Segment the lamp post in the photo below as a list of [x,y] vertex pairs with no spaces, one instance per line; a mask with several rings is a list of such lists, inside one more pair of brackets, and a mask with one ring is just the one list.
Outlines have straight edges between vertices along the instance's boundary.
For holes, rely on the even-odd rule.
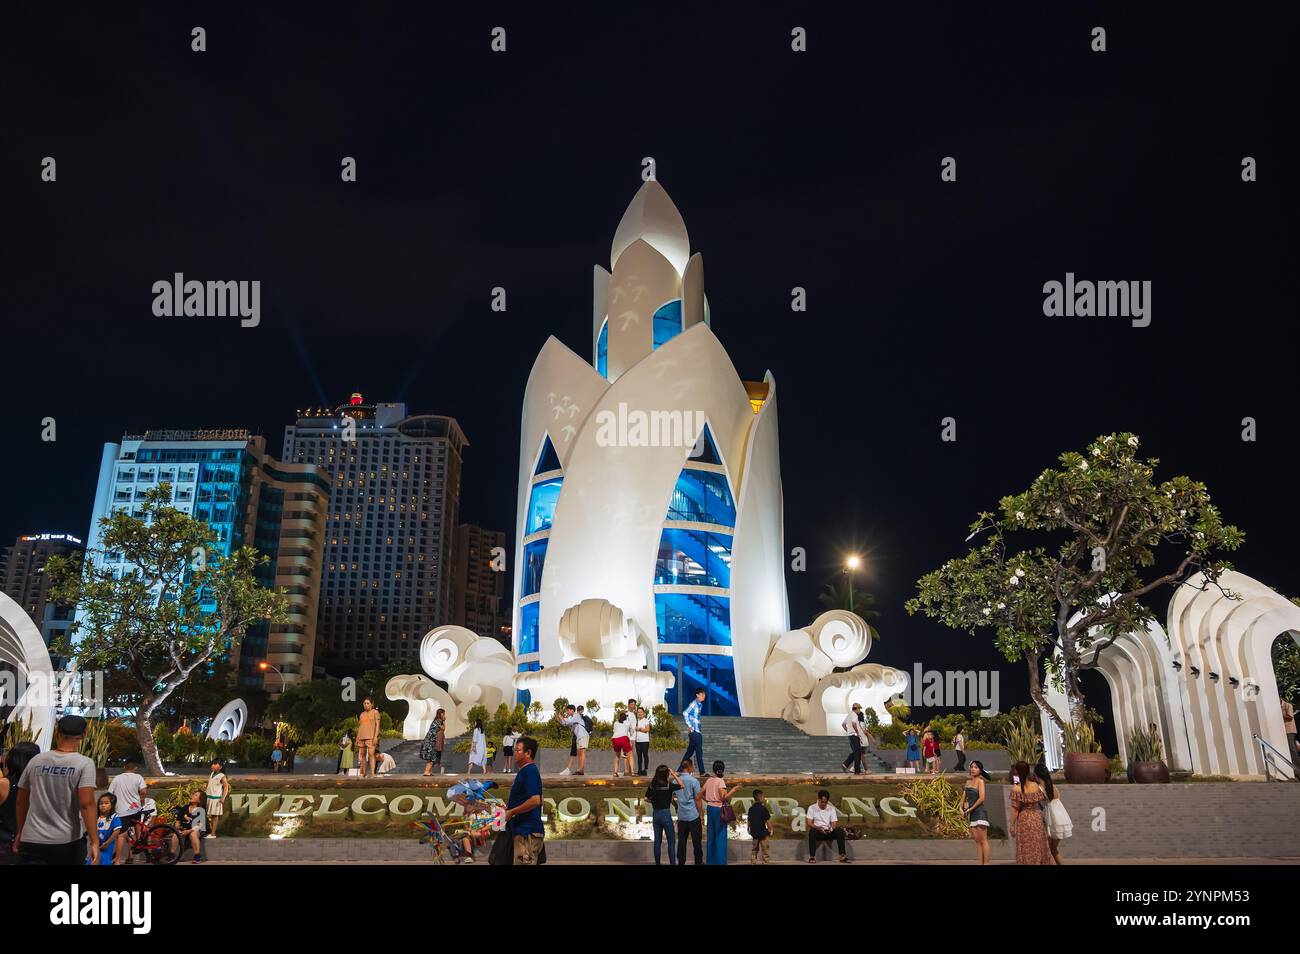
[[845,572],[848,577],[849,607],[849,612],[854,612],[854,602],[853,598],[854,584],[855,579],[854,575],[860,564],[860,558],[856,555],[850,555],[847,559],[845,565]]
[[286,682],[283,673],[276,667],[263,660],[258,663],[258,669],[264,672],[268,670],[274,671],[279,676],[281,684],[281,695],[286,691]]

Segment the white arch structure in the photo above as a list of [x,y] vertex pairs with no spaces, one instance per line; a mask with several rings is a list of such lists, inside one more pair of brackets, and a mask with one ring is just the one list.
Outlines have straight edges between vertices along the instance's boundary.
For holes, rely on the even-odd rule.
[[[1290,758],[1270,651],[1276,638],[1284,633],[1300,642],[1300,608],[1260,582],[1232,570],[1222,575],[1217,586],[1199,574],[1175,590],[1170,602],[1166,629],[1154,623],[1144,631],[1125,634],[1102,651],[1098,666],[1111,691],[1119,754],[1127,762],[1128,737],[1133,728],[1155,724],[1162,740],[1167,763],[1174,769],[1209,775],[1260,776],[1267,772],[1260,750],[1253,738],[1256,734]],[[1059,734],[1046,714],[1042,719],[1049,764],[1058,768],[1062,762]],[[1047,686],[1048,703],[1063,715],[1067,703],[1063,694]],[[1285,765],[1273,763],[1286,776],[1292,773]]]
[[242,699],[234,699],[224,705],[214,718],[206,734],[207,739],[222,741],[232,741],[240,737],[248,717],[248,708]]
[[[14,671],[14,680],[5,689],[16,693],[16,698],[5,702],[14,706],[6,721],[30,725],[42,750],[48,750],[52,746],[54,725],[53,692],[54,673],[49,653],[39,630],[23,608],[8,596],[0,591],[0,660]],[[37,699],[43,693],[44,700]]]

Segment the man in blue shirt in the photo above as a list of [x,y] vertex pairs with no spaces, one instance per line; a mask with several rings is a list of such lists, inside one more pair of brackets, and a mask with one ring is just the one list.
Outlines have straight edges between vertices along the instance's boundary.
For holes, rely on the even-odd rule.
[[518,770],[512,786],[504,815],[513,839],[513,864],[518,865],[538,865],[543,844],[542,805],[542,778],[535,760],[539,744],[532,737],[524,736],[515,741],[515,762]]
[[705,765],[702,748],[701,716],[706,695],[705,688],[698,688],[695,692],[695,700],[684,710],[682,714],[687,726],[689,743],[678,770],[679,774],[683,771],[687,761],[692,759],[696,765],[700,766],[702,775]]
[[686,865],[686,842],[689,833],[693,845],[694,861],[697,866],[704,863],[702,848],[702,828],[701,817],[703,810],[703,800],[701,783],[691,773],[693,765],[690,759],[686,759],[679,774],[679,778],[682,788],[675,793],[677,812],[677,828],[678,834],[677,865]]

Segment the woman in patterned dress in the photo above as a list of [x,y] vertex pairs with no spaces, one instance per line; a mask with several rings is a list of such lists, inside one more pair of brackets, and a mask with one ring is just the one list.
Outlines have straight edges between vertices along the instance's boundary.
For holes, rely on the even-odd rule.
[[1015,853],[1017,865],[1050,865],[1054,863],[1050,851],[1043,814],[1047,804],[1047,794],[1027,763],[1017,762],[1012,769],[1012,775],[1010,832],[1016,843]]
[[442,764],[442,758],[445,741],[445,709],[439,707],[432,721],[419,750],[420,758],[427,763],[422,775],[427,776],[433,775],[434,765],[438,766],[440,772],[445,772],[445,768]]

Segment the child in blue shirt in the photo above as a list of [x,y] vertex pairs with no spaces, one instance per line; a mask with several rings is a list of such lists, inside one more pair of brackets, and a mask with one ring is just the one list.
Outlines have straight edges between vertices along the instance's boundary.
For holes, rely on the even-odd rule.
[[96,825],[96,833],[99,844],[98,865],[113,865],[117,836],[122,828],[121,819],[115,814],[116,798],[111,794],[104,794],[97,800],[98,814]]

